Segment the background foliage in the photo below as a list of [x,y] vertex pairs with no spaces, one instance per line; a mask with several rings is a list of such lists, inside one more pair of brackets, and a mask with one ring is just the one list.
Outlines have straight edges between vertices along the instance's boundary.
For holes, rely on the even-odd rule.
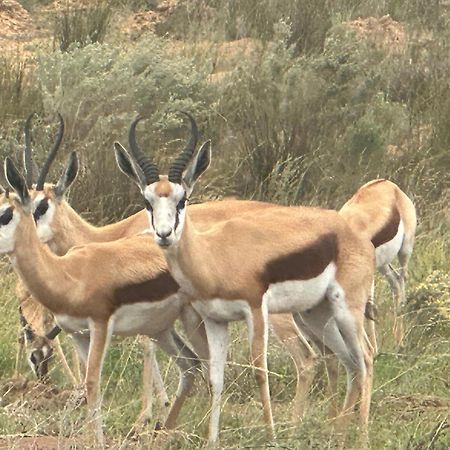
[[[60,110],[67,124],[63,148],[52,174],[55,179],[71,149],[81,153],[82,171],[70,197],[73,206],[96,224],[117,220],[142,207],[140,196],[115,167],[112,149],[114,139],[126,143],[127,127],[138,112],[147,118],[138,127],[139,144],[166,168],[168,159],[181,147],[189,132],[177,110],[191,111],[198,120],[203,138],[213,139],[213,164],[195,195],[197,200],[235,195],[284,203],[340,207],[362,183],[379,176],[394,181],[412,198],[418,208],[419,224],[417,243],[409,280],[407,314],[409,329],[405,349],[395,350],[391,337],[391,305],[385,283],[377,282],[382,313],[379,325],[382,351],[376,363],[372,442],[375,448],[447,448],[448,392],[449,297],[450,109],[450,9],[448,2],[423,0],[232,0],[120,1],[98,1],[79,9],[76,1],[46,13],[50,46],[31,48],[19,56],[0,56],[0,158],[18,152],[23,146],[23,122],[31,110],[39,113],[33,129],[35,160],[42,162],[56,128],[55,112]],[[224,442],[229,446],[259,444],[254,432],[261,426],[254,386],[242,346],[233,347],[231,360],[240,363],[227,368],[229,404],[226,408]],[[108,431],[116,437],[124,435],[139,406],[117,368],[122,363],[135,387],[139,382],[139,349],[130,342],[117,344],[107,359]],[[316,426],[325,420],[326,403],[320,378],[313,394],[315,408],[300,428],[280,423],[280,439],[290,448],[307,441],[310,448],[329,448],[332,444],[330,430]],[[0,335],[1,371],[11,375],[14,355],[10,334],[15,325],[12,276],[6,264],[2,268],[2,316],[9,318]],[[295,376],[287,357],[271,345],[272,385],[279,419]],[[195,447],[205,434],[203,415],[207,404],[207,396],[183,416],[179,445]],[[372,16],[379,23],[397,23],[398,40],[388,41],[368,27],[360,29],[349,24]],[[160,14],[169,2],[168,13],[152,27],[130,32],[126,20],[132,14]],[[16,415],[0,417],[0,427],[9,433],[21,431]],[[50,5],[49,1],[28,0],[21,2],[33,15]],[[60,428],[42,413],[42,422],[33,429],[47,432]],[[68,413],[66,425],[76,430],[83,425],[81,419]],[[174,389],[173,367],[167,363],[167,380]],[[427,401],[431,398],[436,402],[432,409]],[[25,418],[23,428],[32,426]],[[236,327],[237,342],[242,337]]]

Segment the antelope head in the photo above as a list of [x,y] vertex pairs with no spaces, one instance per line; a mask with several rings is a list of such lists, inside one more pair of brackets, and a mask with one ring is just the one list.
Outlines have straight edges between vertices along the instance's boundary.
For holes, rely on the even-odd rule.
[[129,135],[129,144],[131,155],[127,153],[124,147],[116,141],[115,146],[116,160],[121,171],[131,178],[139,187],[143,196],[149,219],[150,224],[154,232],[154,239],[159,246],[166,249],[176,244],[181,237],[186,217],[186,204],[196,182],[201,175],[209,167],[211,154],[210,147],[210,141],[205,142],[194,157],[195,150],[199,136],[197,125],[194,119],[190,114],[183,112],[189,118],[191,125],[191,136],[186,146],[171,165],[167,176],[159,174],[158,166],[138,147],[136,140],[136,126],[143,117],[137,117],[130,126]]
[[43,315],[45,310],[41,307],[29,314],[28,320],[26,317],[26,311],[19,307],[20,318],[24,339],[27,350],[27,361],[35,376],[42,381],[46,380],[49,369],[49,363],[53,355],[53,351],[52,340],[60,333],[61,329],[56,325],[46,334],[42,336],[35,333],[35,329],[41,329],[44,321]]
[[24,177],[19,172],[11,159],[7,157],[4,164],[5,177],[10,186],[14,189],[15,193],[11,193],[6,189],[0,186],[0,254],[11,253],[14,251],[16,242],[16,231],[23,217],[31,214],[32,203]]
[[60,207],[66,192],[75,179],[78,171],[78,160],[75,152],[72,153],[58,182],[55,184],[45,183],[51,166],[55,158],[62,141],[64,133],[64,122],[62,117],[58,112],[59,125],[57,133],[53,144],[41,169],[37,175],[37,180],[34,179],[35,165],[33,162],[31,144],[31,124],[34,113],[28,117],[25,126],[25,146],[23,156],[26,182],[32,201],[32,211],[36,223],[39,239],[43,242],[49,242],[54,236],[53,230],[58,217],[57,211]]

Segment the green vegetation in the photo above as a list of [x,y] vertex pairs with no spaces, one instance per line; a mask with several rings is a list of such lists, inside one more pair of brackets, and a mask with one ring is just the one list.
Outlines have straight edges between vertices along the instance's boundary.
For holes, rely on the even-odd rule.
[[[405,312],[408,326],[404,348],[396,350],[392,336],[393,308],[386,282],[377,279],[378,329],[381,352],[376,361],[370,440],[374,449],[442,449],[450,447],[449,421],[450,355],[449,205],[450,201],[450,9],[446,2],[423,0],[319,0],[248,0],[244,1],[182,0],[154,28],[132,39],[121,24],[125,15],[155,7],[158,2],[98,2],[89,10],[61,10],[48,30],[56,49],[35,51],[14,59],[6,56],[0,60],[0,158],[15,153],[23,144],[23,121],[32,110],[42,118],[35,123],[34,148],[37,160],[41,161],[55,130],[54,113],[60,110],[67,124],[60,162],[73,150],[80,152],[83,170],[71,194],[72,205],[98,224],[119,219],[142,207],[140,196],[116,168],[111,147],[114,139],[126,143],[127,127],[138,112],[148,118],[138,126],[138,139],[142,147],[163,162],[185,142],[187,127],[175,110],[190,110],[198,120],[203,137],[213,139],[213,165],[195,193],[197,200],[235,195],[284,203],[340,207],[362,183],[379,176],[396,182],[417,205],[419,221],[416,249],[410,265]],[[269,363],[279,446],[286,448],[334,448],[332,429],[326,418],[327,404],[323,366],[319,363],[309,411],[302,424],[289,423],[289,406],[295,382],[295,371],[288,357],[276,342],[271,342]],[[221,437],[224,448],[264,446],[262,419],[242,328],[236,324],[226,377],[227,387]],[[121,445],[139,410],[141,352],[137,340],[115,340],[107,359],[104,378],[106,431],[115,446]],[[74,436],[83,429],[83,408],[74,410],[72,404],[58,399],[33,404],[0,389],[0,429],[2,434],[41,433]],[[14,277],[5,258],[0,264],[0,317],[0,376],[6,381],[12,374],[15,355],[14,338],[17,326]],[[171,442],[171,448],[197,448],[206,435],[208,399],[206,384],[199,379],[196,395],[187,402],[180,418],[180,430]],[[161,355],[170,393],[176,389],[176,369]],[[67,383],[56,366],[51,377],[60,388]],[[33,14],[47,2],[23,1]],[[358,18],[376,17],[376,21],[349,25]]]

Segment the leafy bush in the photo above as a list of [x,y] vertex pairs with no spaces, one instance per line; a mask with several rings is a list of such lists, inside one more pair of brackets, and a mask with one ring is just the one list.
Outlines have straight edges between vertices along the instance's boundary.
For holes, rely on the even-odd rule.
[[[138,127],[138,139],[143,149],[152,152],[157,160],[168,155],[172,156],[174,150],[180,148],[180,138],[184,141],[188,136],[188,126],[182,126],[183,118],[175,110],[185,110],[195,114],[200,124],[206,115],[210,101],[210,89],[206,81],[207,75],[201,68],[196,68],[192,60],[170,52],[162,39],[151,36],[135,45],[120,48],[105,44],[91,44],[65,53],[56,52],[41,59],[38,71],[46,112],[60,111],[67,123],[65,142],[66,148],[78,150],[86,164],[85,178],[83,182],[83,191],[76,191],[74,199],[76,207],[82,201],[81,210],[91,209],[100,217],[112,217],[123,210],[123,204],[135,204],[138,200],[135,190],[116,168],[112,149],[114,140],[121,140],[125,145],[128,127],[138,112],[148,118]],[[105,184],[100,174],[111,174],[119,183]],[[166,141],[172,141],[167,148]]]

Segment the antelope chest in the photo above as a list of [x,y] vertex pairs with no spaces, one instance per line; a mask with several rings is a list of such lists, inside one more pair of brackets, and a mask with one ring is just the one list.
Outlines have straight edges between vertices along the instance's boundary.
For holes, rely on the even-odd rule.
[[376,267],[379,268],[385,265],[390,263],[397,255],[402,245],[404,237],[404,226],[402,221],[400,220],[396,235],[389,241],[379,246],[375,249],[376,261]]

